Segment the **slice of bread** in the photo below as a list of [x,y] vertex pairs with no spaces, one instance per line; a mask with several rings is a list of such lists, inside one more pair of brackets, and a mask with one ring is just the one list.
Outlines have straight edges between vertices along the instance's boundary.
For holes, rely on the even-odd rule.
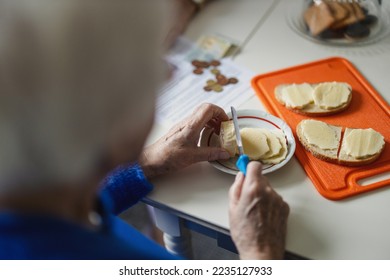
[[[307,102],[306,106],[293,106],[287,102],[283,92],[287,87],[296,86],[301,86],[306,84],[295,85],[297,84],[282,84],[277,86],[274,91],[275,97],[277,101],[288,109],[299,114],[310,116],[323,116],[330,115],[338,113],[347,109],[351,102],[352,98],[352,87],[346,83],[332,82],[331,83],[327,83],[307,84],[312,87],[313,91],[312,90],[313,97],[311,102]],[[323,108],[319,106],[321,105],[315,103],[314,93],[317,86],[327,84],[333,84],[333,83],[341,86],[345,86],[349,88],[350,92],[346,101],[342,103],[338,106],[335,106],[331,108]]]
[[[349,134],[355,130],[356,132],[356,129],[346,128],[345,130],[343,139],[339,155],[339,162],[342,164],[350,166],[357,166],[369,164],[375,161],[380,155],[384,149],[385,145],[384,139],[382,135],[376,139],[378,145],[377,150],[373,151],[372,154],[361,158],[357,158],[348,154],[347,143],[347,139]],[[375,131],[373,131],[377,134],[380,134]]]
[[[296,132],[299,140],[305,149],[311,153],[316,157],[322,160],[329,161],[329,162],[338,163],[338,151],[340,146],[341,140],[341,136],[342,128],[337,126],[330,125],[319,121],[309,120],[303,120],[297,125]],[[335,148],[328,149],[324,149],[314,144],[310,143],[305,134],[304,127],[305,123],[312,121],[325,124],[328,128],[334,132],[335,137],[334,142],[335,140]]]
[[[384,149],[385,143],[383,136],[379,133],[371,129],[356,129],[346,128],[344,134],[342,134],[342,127],[330,125],[320,121],[310,120],[303,120],[297,125],[296,132],[299,140],[305,149],[318,158],[330,162],[348,166],[359,166],[369,164],[375,161],[380,155]],[[319,140],[329,136],[323,127],[325,125],[335,133],[334,147],[331,149],[325,149],[314,144],[314,140],[310,142],[305,131],[308,127],[306,124],[309,122],[315,122],[322,125],[317,132]],[[366,147],[372,144],[373,148],[370,154],[366,156],[360,157],[353,156],[350,151],[350,147],[352,144],[357,145],[361,145],[358,143],[348,143],[347,138],[350,133],[359,130],[370,134],[371,136],[365,140],[369,142],[362,144],[363,148],[368,148]],[[360,139],[355,137],[354,141],[363,141]]]

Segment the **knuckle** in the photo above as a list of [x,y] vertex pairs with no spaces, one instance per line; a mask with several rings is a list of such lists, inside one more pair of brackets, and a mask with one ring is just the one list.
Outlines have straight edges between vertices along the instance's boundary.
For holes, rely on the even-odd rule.
[[215,150],[213,150],[209,152],[207,156],[209,158],[206,160],[210,161],[214,161],[217,160],[219,155],[219,151]]
[[283,208],[285,212],[284,212],[286,216],[288,216],[290,212],[290,207],[287,203],[283,201]]
[[244,195],[245,199],[249,201],[252,200],[257,197],[261,197],[261,196],[257,187],[255,184],[248,184],[247,186],[246,184],[245,191],[243,193],[243,197]]
[[252,161],[248,164],[248,168],[252,169],[250,170],[258,171],[260,168],[260,172],[262,168],[262,164],[258,161]]
[[277,206],[279,209],[279,213],[280,217],[285,219],[289,216],[290,210],[290,208],[288,204],[282,200],[280,204],[277,204]]
[[209,103],[203,103],[198,107],[198,111],[202,112],[203,113],[209,111],[211,108],[212,110],[213,105]]

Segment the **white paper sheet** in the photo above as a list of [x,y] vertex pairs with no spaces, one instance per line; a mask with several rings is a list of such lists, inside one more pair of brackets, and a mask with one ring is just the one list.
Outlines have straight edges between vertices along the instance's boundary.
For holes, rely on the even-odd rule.
[[205,54],[186,39],[180,38],[166,59],[171,65],[173,69],[173,76],[160,90],[157,102],[157,110],[156,119],[159,123],[171,125],[190,115],[197,106],[203,103],[212,103],[224,108],[227,112],[233,106],[237,107],[250,98],[254,93],[250,85],[250,81],[254,74],[253,72],[238,66],[228,59],[221,60],[222,65],[218,67],[222,74],[229,78],[234,77],[240,81],[237,84],[224,86],[222,92],[207,92],[202,88],[206,85],[206,81],[210,79],[215,79],[215,76],[207,70],[201,75],[196,75],[192,73],[194,66],[190,63],[194,59],[200,59],[211,60],[210,54]]

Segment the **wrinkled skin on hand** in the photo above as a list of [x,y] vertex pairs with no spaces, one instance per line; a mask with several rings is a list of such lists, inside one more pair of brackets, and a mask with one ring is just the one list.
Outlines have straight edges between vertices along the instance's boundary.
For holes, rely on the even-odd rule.
[[230,202],[229,209],[229,213],[231,233],[232,238],[239,252],[241,259],[282,259],[284,255],[287,226],[287,220],[289,213],[289,206],[283,200],[271,187],[266,177],[262,176],[262,165],[258,162],[251,162],[248,166],[246,178],[242,173],[238,174],[235,181],[231,187],[229,193],[229,198]]
[[202,104],[188,117],[175,126],[164,136],[152,145],[144,149],[139,161],[142,168],[147,178],[151,178],[155,176],[173,172],[179,170],[197,162],[204,161],[210,161],[223,159],[227,159],[230,157],[227,151],[219,147],[198,147],[198,143],[201,131],[206,127],[212,128],[219,134],[220,123],[229,119],[223,109],[215,105],[209,104]]

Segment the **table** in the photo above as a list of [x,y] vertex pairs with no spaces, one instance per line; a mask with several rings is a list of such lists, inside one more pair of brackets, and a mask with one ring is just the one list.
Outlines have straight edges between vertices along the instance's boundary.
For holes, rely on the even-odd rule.
[[[321,196],[307,177],[297,160],[293,158],[287,165],[278,171],[267,176],[273,186],[290,205],[291,211],[289,219],[286,250],[311,259],[390,259],[390,190],[386,188],[373,192],[337,202],[328,200]],[[286,13],[296,1],[284,0],[271,1],[261,0],[247,0],[243,1],[212,1],[195,19],[185,36],[195,41],[202,33],[217,32],[237,40],[241,42],[261,18],[266,19],[259,27],[251,40],[236,58],[235,62],[260,74],[295,65],[332,56],[344,56],[357,66],[357,67],[382,95],[390,103],[390,37],[386,38],[374,45],[354,48],[340,48],[324,46],[305,40],[290,29],[285,20]],[[156,208],[157,223],[166,233],[166,242],[171,249],[189,256],[188,239],[183,238],[183,223],[191,228],[198,229],[221,240],[222,246],[228,234],[228,189],[234,178],[215,169],[205,161],[174,174],[153,180],[156,189],[144,200]],[[264,109],[261,103],[254,95],[249,101],[242,105],[239,109]],[[150,144],[167,131],[168,127],[156,125],[148,140]],[[382,177],[389,178],[390,174],[386,174]],[[275,7],[270,6],[277,1]]]

